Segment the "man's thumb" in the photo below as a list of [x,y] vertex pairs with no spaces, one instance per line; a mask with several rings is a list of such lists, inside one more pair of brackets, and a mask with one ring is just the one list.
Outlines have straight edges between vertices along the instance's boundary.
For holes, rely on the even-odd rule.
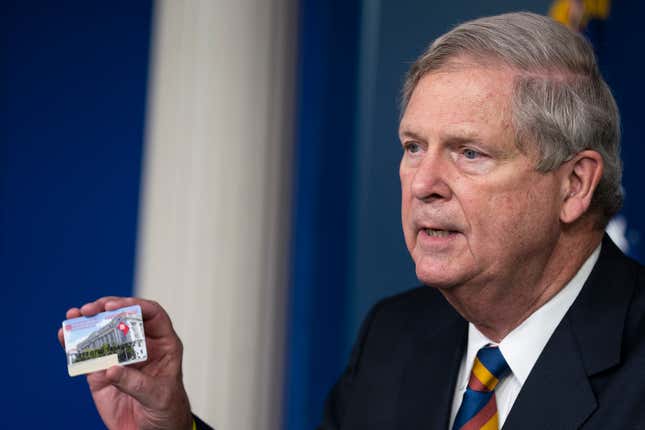
[[106,378],[119,390],[131,396],[137,400],[145,407],[154,408],[154,381],[152,377],[134,368],[121,366],[113,366],[106,370]]

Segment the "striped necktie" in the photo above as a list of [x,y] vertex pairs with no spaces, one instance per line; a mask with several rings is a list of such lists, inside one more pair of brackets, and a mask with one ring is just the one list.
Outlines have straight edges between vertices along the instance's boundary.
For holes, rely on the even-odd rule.
[[479,350],[472,369],[470,379],[453,426],[453,430],[498,430],[499,426],[498,414],[494,390],[499,381],[508,373],[509,367],[497,346],[488,346]]

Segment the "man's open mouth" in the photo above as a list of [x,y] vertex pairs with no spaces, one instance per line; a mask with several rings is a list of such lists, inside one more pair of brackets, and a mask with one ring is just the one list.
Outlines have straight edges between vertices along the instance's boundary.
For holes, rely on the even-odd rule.
[[427,228],[422,230],[429,236],[432,237],[447,237],[458,232],[454,231],[448,230],[440,230],[436,229]]

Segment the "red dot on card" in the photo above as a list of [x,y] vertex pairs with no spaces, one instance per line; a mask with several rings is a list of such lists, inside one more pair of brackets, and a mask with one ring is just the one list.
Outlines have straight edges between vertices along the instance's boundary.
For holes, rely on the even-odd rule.
[[70,331],[72,330],[72,326],[70,325],[66,325],[65,328],[66,331]]

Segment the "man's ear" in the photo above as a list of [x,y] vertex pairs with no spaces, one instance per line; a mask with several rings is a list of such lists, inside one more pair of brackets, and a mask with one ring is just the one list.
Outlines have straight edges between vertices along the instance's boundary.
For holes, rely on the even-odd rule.
[[586,150],[577,154],[570,160],[565,163],[560,167],[564,169],[563,194],[563,201],[560,213],[560,220],[565,223],[572,223],[581,217],[590,207],[593,195],[602,176],[603,170],[603,161],[602,157],[598,152],[591,150]]

